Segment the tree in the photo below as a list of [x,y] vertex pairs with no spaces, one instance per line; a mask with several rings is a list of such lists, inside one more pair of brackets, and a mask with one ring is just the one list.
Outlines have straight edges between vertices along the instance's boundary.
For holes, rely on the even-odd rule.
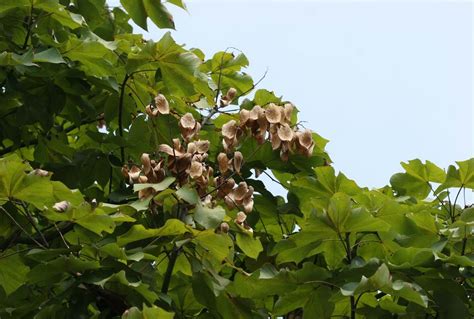
[[[228,49],[208,58],[198,49],[187,49],[176,43],[168,32],[157,43],[132,32],[130,19],[146,30],[148,18],[160,28],[175,27],[164,2],[147,0],[121,0],[123,7],[108,7],[104,0],[3,0],[0,4],[0,79],[1,85],[0,106],[0,318],[270,318],[332,318],[469,318],[473,316],[473,237],[474,207],[460,202],[466,189],[474,189],[474,159],[460,162],[444,171],[429,161],[412,160],[402,164],[405,171],[393,176],[388,187],[369,190],[334,170],[325,148],[327,140],[308,129],[303,129],[297,119],[297,107],[272,92],[260,88],[244,70],[248,63],[246,56]],[[286,198],[271,194],[257,176],[267,174],[287,191]],[[181,0],[169,0],[167,4],[185,8]]]

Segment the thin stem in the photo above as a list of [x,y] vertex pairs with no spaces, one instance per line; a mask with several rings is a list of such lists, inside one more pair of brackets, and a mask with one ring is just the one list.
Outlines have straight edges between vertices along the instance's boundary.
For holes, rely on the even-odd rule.
[[49,244],[46,239],[44,235],[40,229],[37,226],[32,216],[29,211],[24,202],[21,202],[21,207],[23,208],[23,212],[27,218],[29,222],[40,236],[43,242],[46,247],[49,247]]
[[32,3],[30,7],[30,14],[28,18],[27,27],[27,31],[24,42],[22,48],[22,50],[26,49],[28,44],[28,41],[30,37],[31,33],[33,18],[33,8],[34,10],[33,3]]
[[216,93],[215,100],[215,105],[214,109],[218,107],[218,99],[221,88],[222,71],[223,67],[223,61],[225,56],[227,52],[230,48],[227,48],[222,55],[221,60],[221,62],[219,68],[219,75],[218,80]]
[[356,309],[355,298],[354,296],[350,296],[350,306],[351,308],[350,313],[350,317],[351,319],[355,319],[356,318],[355,313]]
[[[126,84],[131,75],[127,74],[126,74],[120,88],[119,104],[118,117],[118,123],[119,135],[122,139],[123,137],[123,107],[124,99]],[[121,160],[123,164],[125,161],[125,153],[124,146],[120,146],[120,148]]]
[[46,249],[46,247],[44,246],[39,242],[32,237],[14,218],[7,210],[2,207],[0,207],[1,210],[17,225],[17,227],[21,229],[33,242],[39,246],[44,249]]
[[171,253],[169,259],[168,265],[165,273],[164,280],[162,286],[161,291],[163,294],[167,294],[171,280],[172,273],[177,259],[179,254],[180,249],[176,247],[175,247]]
[[454,222],[455,215],[456,211],[456,207],[457,201],[462,189],[464,188],[464,186],[462,183],[461,186],[458,191],[455,197],[455,199],[453,203],[452,210],[452,222]]
[[283,184],[274,178],[269,174],[265,171],[263,171],[263,175],[264,173],[269,179],[278,184],[284,188],[286,189],[287,187]]
[[445,209],[447,213],[451,216],[451,214],[449,210],[445,205],[445,204],[439,197],[435,192],[431,184],[432,183],[427,182],[427,185],[430,187],[431,191],[436,198],[444,209]]
[[465,254],[465,252],[467,244],[467,237],[464,237],[462,241],[461,257],[462,256],[466,255]]
[[67,243],[63,235],[60,230],[57,226],[55,222],[54,225],[54,226],[58,233],[59,233],[60,237],[67,248],[69,249],[70,247]]
[[268,72],[268,68],[267,68],[263,75],[259,78],[259,80],[253,84],[251,88],[245,91],[241,94],[237,96],[234,100],[239,100],[237,99],[247,94],[257,87],[265,78]]

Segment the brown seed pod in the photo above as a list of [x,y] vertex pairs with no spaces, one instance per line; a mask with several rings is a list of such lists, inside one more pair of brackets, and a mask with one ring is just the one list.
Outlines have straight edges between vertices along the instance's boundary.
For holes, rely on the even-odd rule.
[[64,212],[69,208],[71,204],[67,201],[61,201],[59,202],[58,202],[53,205],[53,209],[59,212]]
[[137,182],[141,172],[140,168],[135,165],[134,164],[130,170],[129,169],[128,175],[130,179],[130,181]]
[[292,140],[294,136],[294,132],[291,127],[287,124],[286,124],[279,126],[277,133],[279,138],[283,141],[288,142],[292,141]]
[[202,176],[203,174],[203,164],[197,161],[192,161],[189,169],[187,173],[189,174],[191,178],[195,179]]
[[144,152],[141,156],[140,160],[141,160],[143,166],[143,170],[145,174],[149,174],[152,169],[151,162],[149,154],[145,153]]
[[199,140],[195,142],[196,146],[197,152],[203,154],[208,152],[210,146],[210,142],[207,140]]
[[235,172],[240,173],[240,171],[243,161],[243,156],[241,152],[240,151],[236,151],[234,154],[233,163],[233,167],[235,171]]
[[285,103],[284,108],[284,117],[286,122],[289,123],[291,122],[291,118],[294,108],[293,104],[289,103]]
[[50,175],[51,173],[51,172],[41,169],[37,168],[39,169],[34,169],[34,170],[30,172],[30,174],[35,175],[42,177],[46,177]]
[[265,110],[265,116],[268,122],[273,124],[280,123],[281,119],[281,107],[273,103],[270,103],[269,107]]
[[238,211],[235,221],[237,224],[241,224],[245,221],[247,216],[244,212],[240,211],[239,213]]
[[237,128],[236,121],[234,120],[230,120],[222,126],[222,135],[228,139],[234,139],[237,133]]
[[245,196],[248,191],[248,187],[246,182],[240,182],[236,189],[234,189],[232,193],[233,193],[234,196],[236,201],[240,202]]
[[236,89],[231,87],[231,88],[228,89],[226,96],[228,99],[232,101],[235,97],[237,93],[237,90]]
[[158,94],[154,99],[157,111],[161,114],[169,114],[170,111],[169,104],[165,96],[161,94]]
[[243,109],[239,111],[240,122],[240,126],[245,126],[248,121],[249,121],[250,117],[250,111],[246,110],[247,109]]
[[220,231],[223,233],[228,233],[230,228],[230,227],[226,222],[222,222],[224,223],[221,223],[220,227]]
[[228,164],[229,162],[229,160],[226,154],[224,153],[219,153],[217,157],[218,167],[219,165],[219,171],[223,174],[227,172],[229,168]]

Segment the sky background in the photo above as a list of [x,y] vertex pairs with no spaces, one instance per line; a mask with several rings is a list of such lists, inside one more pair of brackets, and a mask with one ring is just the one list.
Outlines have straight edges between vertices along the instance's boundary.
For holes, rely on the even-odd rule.
[[[188,12],[172,9],[177,29],[171,33],[177,42],[201,49],[209,56],[228,47],[235,47],[243,51],[250,61],[249,74],[256,80],[268,69],[268,74],[259,87],[271,90],[291,101],[298,107],[300,120],[308,121],[304,125],[330,140],[327,148],[336,168],[363,186],[381,187],[388,183],[391,175],[402,170],[399,163],[413,158],[428,159],[445,168],[456,160],[464,160],[474,155],[473,75],[473,2],[447,1],[281,1],[259,0],[247,1],[187,0]],[[148,34],[137,27],[134,31],[146,34],[148,38],[159,39],[165,31],[150,26]]]

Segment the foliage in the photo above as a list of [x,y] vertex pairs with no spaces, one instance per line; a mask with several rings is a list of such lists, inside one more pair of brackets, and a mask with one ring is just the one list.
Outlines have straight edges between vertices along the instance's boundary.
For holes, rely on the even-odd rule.
[[[474,207],[461,202],[465,191],[474,189],[474,159],[459,162],[445,171],[428,161],[413,160],[403,164],[404,172],[393,175],[389,186],[373,190],[361,187],[341,173],[336,173],[325,150],[327,140],[308,130],[300,130],[295,106],[265,89],[256,90],[253,99],[245,98],[257,85],[243,70],[249,64],[244,54],[222,51],[207,59],[200,49],[187,49],[176,43],[168,32],[157,43],[132,32],[130,19],[146,30],[148,18],[161,29],[175,27],[166,5],[184,6],[181,1],[122,0],[122,7],[109,8],[103,0],[3,0],[0,4],[0,106],[0,314],[1,318],[260,318],[283,316],[287,318],[473,318]],[[288,192],[286,198],[271,194],[257,176],[267,173]]]

